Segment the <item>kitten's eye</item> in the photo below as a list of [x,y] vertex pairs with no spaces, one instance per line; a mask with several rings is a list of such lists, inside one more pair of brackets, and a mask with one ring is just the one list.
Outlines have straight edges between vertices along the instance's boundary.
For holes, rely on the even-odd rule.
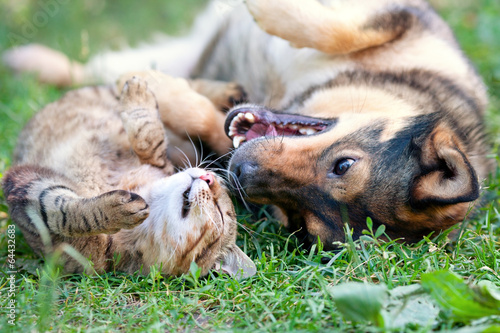
[[336,175],[340,176],[346,173],[349,168],[354,164],[355,160],[350,158],[344,158],[337,161],[332,171],[333,174]]

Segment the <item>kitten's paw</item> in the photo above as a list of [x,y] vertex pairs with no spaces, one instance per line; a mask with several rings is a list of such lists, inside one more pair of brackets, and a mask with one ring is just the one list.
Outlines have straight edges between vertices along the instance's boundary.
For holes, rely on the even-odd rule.
[[142,197],[134,193],[122,190],[116,190],[103,194],[101,197],[106,200],[105,207],[110,224],[108,230],[111,232],[116,232],[120,229],[131,229],[140,224],[149,216],[149,206]]
[[127,80],[122,90],[121,97],[121,103],[123,111],[132,111],[139,108],[143,109],[146,108],[157,109],[157,102],[155,97],[152,91],[148,87],[148,82],[140,77],[135,76],[128,80]]

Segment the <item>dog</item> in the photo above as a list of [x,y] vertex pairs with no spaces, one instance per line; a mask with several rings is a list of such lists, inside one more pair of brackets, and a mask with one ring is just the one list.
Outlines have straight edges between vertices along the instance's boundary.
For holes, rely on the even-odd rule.
[[[387,236],[413,243],[432,232],[439,232],[463,220],[480,195],[481,185],[495,165],[487,156],[488,148],[483,121],[487,98],[485,85],[459,47],[449,27],[425,0],[249,0],[221,11],[219,1],[212,2],[198,20],[190,36],[147,48],[98,55],[85,65],[71,62],[59,53],[39,46],[29,46],[9,53],[3,58],[13,69],[24,70],[28,59],[43,81],[60,85],[113,80],[125,71],[149,69],[151,65],[172,75],[238,82],[245,88],[250,104],[240,104],[229,110],[224,125],[213,127],[214,132],[225,131],[236,149],[230,160],[228,168],[236,192],[241,191],[251,202],[273,205],[280,220],[306,243],[322,242],[325,249],[333,249],[336,241],[344,241],[346,224],[354,239],[361,235],[369,217],[375,228],[383,224]],[[36,62],[53,65],[40,67]]]

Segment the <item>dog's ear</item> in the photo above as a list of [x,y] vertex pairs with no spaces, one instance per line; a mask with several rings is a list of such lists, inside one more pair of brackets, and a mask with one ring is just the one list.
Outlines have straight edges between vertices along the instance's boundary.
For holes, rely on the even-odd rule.
[[414,205],[419,206],[436,205],[441,206],[473,201],[479,197],[479,185],[476,174],[467,157],[461,143],[450,129],[442,125],[434,129],[431,135],[427,138],[422,147],[421,153],[422,173],[416,178],[411,191],[411,200]]

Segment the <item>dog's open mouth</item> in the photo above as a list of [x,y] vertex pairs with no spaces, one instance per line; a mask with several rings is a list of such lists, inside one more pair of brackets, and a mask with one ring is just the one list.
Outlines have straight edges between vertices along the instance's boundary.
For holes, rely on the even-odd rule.
[[266,137],[285,136],[296,136],[313,135],[323,131],[334,122],[331,120],[320,119],[297,115],[276,113],[267,110],[263,108],[251,107],[240,107],[230,112],[227,116],[225,124],[225,129],[226,133],[233,141],[234,148],[238,148],[243,143],[259,137],[268,136]]

